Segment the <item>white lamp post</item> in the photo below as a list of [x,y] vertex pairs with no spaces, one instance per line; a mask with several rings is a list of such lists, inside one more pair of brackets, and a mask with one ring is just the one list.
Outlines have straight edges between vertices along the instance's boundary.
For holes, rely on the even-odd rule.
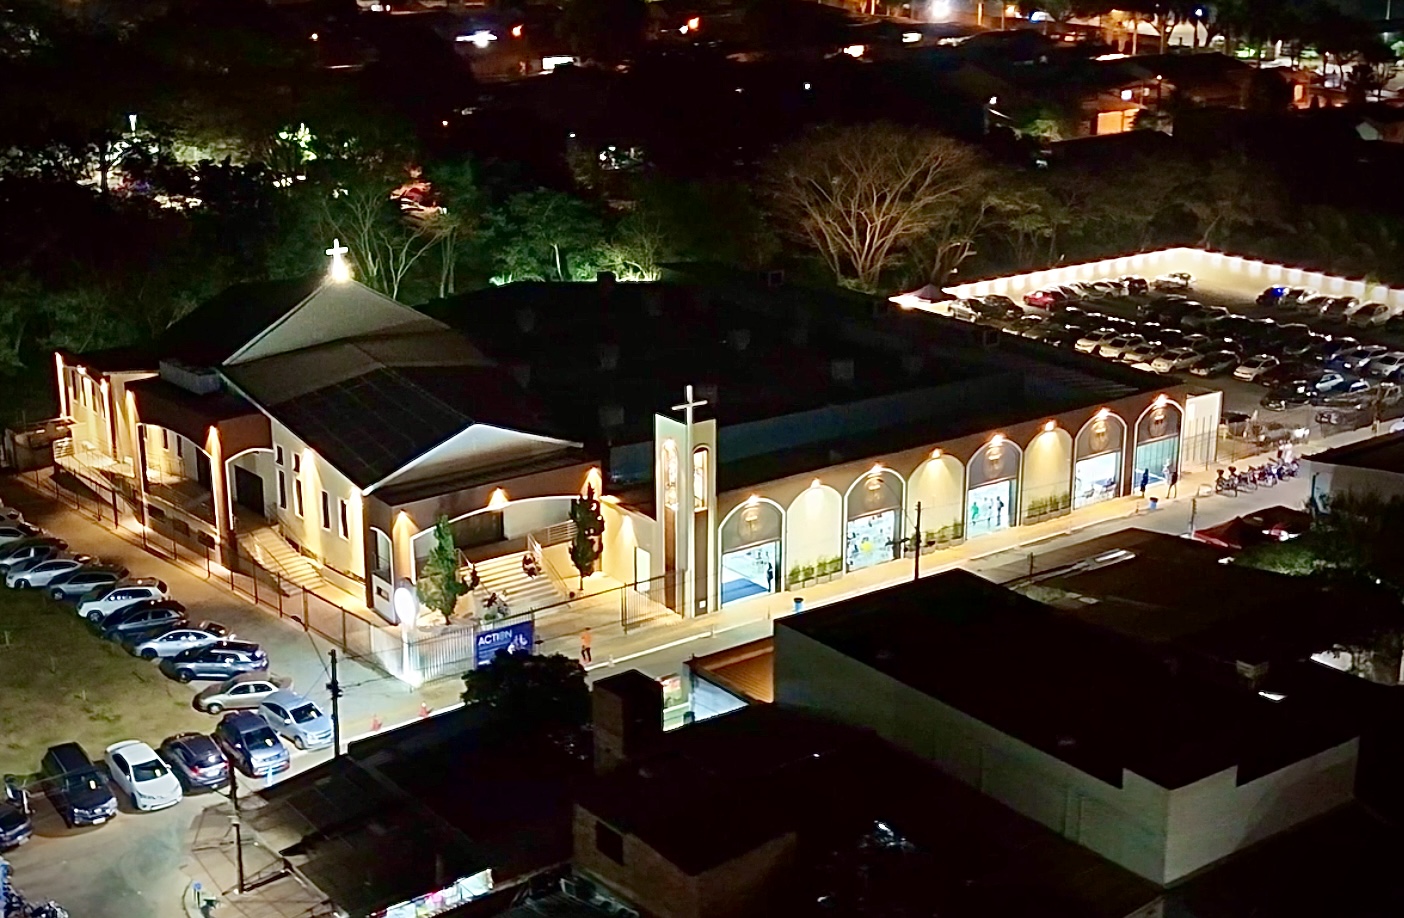
[[399,625],[401,640],[401,678],[410,685],[417,687],[420,682],[417,670],[411,663],[410,640],[410,629],[417,627],[420,608],[420,602],[415,584],[407,578],[401,578],[394,589],[392,597],[392,607]]

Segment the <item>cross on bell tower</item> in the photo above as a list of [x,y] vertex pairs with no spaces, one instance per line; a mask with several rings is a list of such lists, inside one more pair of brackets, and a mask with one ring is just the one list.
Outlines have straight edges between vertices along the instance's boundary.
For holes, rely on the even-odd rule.
[[694,431],[695,410],[707,404],[706,400],[696,398],[693,385],[688,384],[684,390],[684,401],[671,407],[673,411],[683,411],[682,442],[678,454],[676,525],[676,572],[679,579],[685,614],[695,614],[697,610],[697,585],[694,571],[696,526],[695,512],[698,505],[709,506],[708,495],[704,494],[700,503],[696,494],[697,484]]

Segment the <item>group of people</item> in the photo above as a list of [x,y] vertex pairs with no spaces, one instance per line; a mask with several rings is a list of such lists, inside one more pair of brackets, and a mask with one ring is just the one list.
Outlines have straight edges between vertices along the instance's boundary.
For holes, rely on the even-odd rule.
[[542,570],[539,562],[533,553],[525,553],[522,558],[521,564],[523,571],[528,578],[534,578],[541,574]]
[[1004,514],[1006,506],[1003,497],[996,496],[994,499],[988,498],[977,501],[972,501],[970,508],[970,524],[973,531],[982,527],[998,529],[1004,527]]

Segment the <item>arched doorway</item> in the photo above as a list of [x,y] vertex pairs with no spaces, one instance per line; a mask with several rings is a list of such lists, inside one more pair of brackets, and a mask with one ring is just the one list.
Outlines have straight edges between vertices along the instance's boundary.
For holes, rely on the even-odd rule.
[[1033,438],[1024,450],[1023,465],[1022,500],[1019,521],[1025,524],[1052,518],[1068,513],[1071,505],[1070,482],[1072,466],[1073,438],[1066,430],[1051,422]]
[[916,504],[920,503],[922,508],[921,525],[924,541],[942,543],[961,539],[964,534],[964,515],[965,468],[957,457],[938,451],[914,470],[908,484],[908,518],[914,520]]
[[1122,490],[1124,453],[1126,446],[1126,423],[1121,417],[1106,409],[1101,409],[1081,427],[1077,435],[1074,446],[1073,507],[1077,509],[1121,496]]
[[1140,489],[1143,483],[1148,486],[1165,485],[1172,471],[1178,473],[1182,408],[1177,403],[1162,396],[1142,413],[1137,422],[1132,484],[1133,488]]
[[784,512],[780,505],[770,499],[753,496],[727,513],[720,527],[720,606],[758,594],[775,592],[783,588],[783,562],[782,541],[784,530]]
[[850,485],[845,499],[846,511],[844,551],[844,570],[854,571],[900,557],[900,541],[903,537],[903,498],[906,481],[895,471],[878,465]]
[[835,489],[816,480],[793,500],[786,514],[786,529],[784,543],[784,555],[787,588],[794,589],[822,572],[830,576],[842,572],[843,563],[844,503],[842,495]]
[[967,466],[968,479],[965,503],[967,537],[974,537],[1005,529],[1015,524],[1014,518],[1018,504],[1018,486],[1022,454],[1020,448],[1001,435],[997,435],[972,457]]

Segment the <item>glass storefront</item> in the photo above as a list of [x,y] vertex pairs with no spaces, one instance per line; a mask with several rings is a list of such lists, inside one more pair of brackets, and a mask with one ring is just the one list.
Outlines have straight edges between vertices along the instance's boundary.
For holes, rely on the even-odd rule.
[[858,570],[880,563],[892,560],[897,556],[897,511],[887,510],[849,520],[847,528],[845,552],[846,568],[850,571]]
[[1121,452],[1120,450],[1086,458],[1077,462],[1074,471],[1074,508],[1089,506],[1118,496],[1120,473]]
[[721,560],[721,605],[758,594],[774,592],[781,587],[780,556],[780,544],[778,540],[751,546],[723,554]]
[[973,537],[1008,528],[1012,523],[1012,509],[1015,505],[1016,483],[1014,479],[1007,479],[971,489],[967,497],[967,536]]
[[1174,436],[1137,445],[1135,456],[1133,483],[1134,488],[1139,489],[1144,479],[1148,485],[1161,485],[1167,482],[1170,471],[1176,468],[1179,442],[1178,436]]

